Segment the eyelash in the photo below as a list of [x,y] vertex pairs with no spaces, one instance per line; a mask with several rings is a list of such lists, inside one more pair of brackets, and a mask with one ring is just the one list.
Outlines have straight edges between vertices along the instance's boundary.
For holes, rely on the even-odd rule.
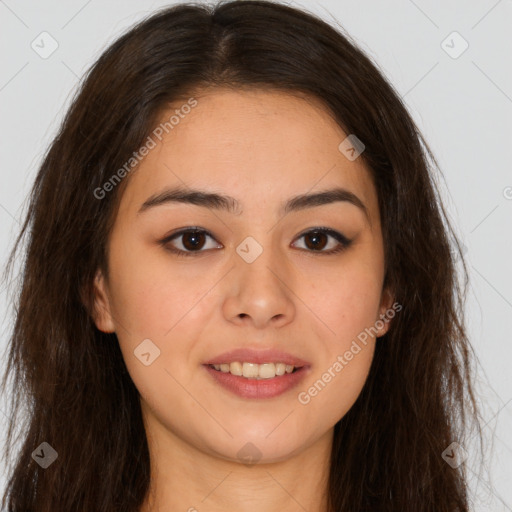
[[[347,249],[353,241],[348,239],[342,234],[329,228],[323,227],[316,227],[308,230],[299,235],[298,239],[312,233],[321,233],[326,234],[337,240],[340,244],[337,248],[326,251],[317,251],[305,249],[300,249],[307,252],[327,255],[331,255],[340,253]],[[188,257],[205,252],[204,250],[192,251],[184,251],[171,246],[169,242],[185,234],[192,233],[205,234],[215,240],[212,234],[208,232],[208,231],[198,227],[189,227],[164,238],[158,242],[165,248],[165,249],[179,257]]]

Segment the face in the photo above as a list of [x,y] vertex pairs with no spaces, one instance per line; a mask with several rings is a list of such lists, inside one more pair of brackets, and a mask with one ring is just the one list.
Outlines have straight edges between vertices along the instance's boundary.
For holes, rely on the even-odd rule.
[[[318,103],[280,92],[211,90],[195,97],[197,103],[160,137],[128,178],[108,244],[109,278],[98,271],[96,283],[95,323],[103,332],[116,332],[129,373],[139,391],[146,426],[191,448],[226,460],[241,461],[245,455],[266,463],[287,459],[325,437],[354,404],[367,378],[376,341],[388,329],[379,320],[392,304],[390,294],[383,290],[384,256],[376,190],[361,158],[350,159],[338,147],[347,136]],[[171,200],[170,189],[179,188],[234,198],[228,210],[221,199],[205,201],[205,196],[193,195],[193,202]],[[302,199],[291,201],[297,196],[309,196],[335,189],[344,189],[343,194]],[[284,363],[287,359],[299,369],[287,374]],[[167,121],[179,104],[161,115]],[[219,371],[205,363],[223,363]],[[234,355],[222,355],[238,349],[247,351]]]

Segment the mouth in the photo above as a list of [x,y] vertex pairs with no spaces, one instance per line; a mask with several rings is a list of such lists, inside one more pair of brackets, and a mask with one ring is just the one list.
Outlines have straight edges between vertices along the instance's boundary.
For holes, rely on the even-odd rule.
[[243,398],[260,399],[276,397],[290,390],[299,384],[311,371],[310,363],[292,354],[282,350],[270,348],[264,349],[260,347],[258,349],[246,347],[232,350],[218,355],[214,358],[206,361],[202,365],[206,370],[213,382],[231,393]]
[[308,365],[298,367],[285,365],[281,363],[270,363],[256,364],[236,362],[231,363],[211,364],[204,364],[203,366],[214,383],[231,394],[244,399],[268,399],[280,396],[298,386],[310,372],[310,366]]
[[276,363],[272,362],[260,364],[247,362],[234,361],[230,363],[212,364],[206,365],[215,371],[223,373],[228,373],[232,375],[248,379],[263,380],[271,379],[285,375],[295,373],[305,366],[292,365],[281,362]]

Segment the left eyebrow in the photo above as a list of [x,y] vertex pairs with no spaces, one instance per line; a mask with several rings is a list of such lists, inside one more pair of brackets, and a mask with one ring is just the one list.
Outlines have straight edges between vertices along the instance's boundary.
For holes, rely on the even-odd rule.
[[[149,197],[141,206],[138,211],[138,215],[154,207],[170,203],[186,203],[212,209],[223,210],[235,215],[241,215],[242,212],[240,202],[236,199],[228,195],[224,195],[195,189],[178,187],[174,188],[167,188],[160,192]],[[346,189],[339,187],[311,194],[302,194],[293,197],[280,206],[280,213],[284,215],[290,212],[330,204],[337,202],[347,202],[359,208],[364,214],[370,224],[370,218],[368,210],[364,203],[352,192]]]

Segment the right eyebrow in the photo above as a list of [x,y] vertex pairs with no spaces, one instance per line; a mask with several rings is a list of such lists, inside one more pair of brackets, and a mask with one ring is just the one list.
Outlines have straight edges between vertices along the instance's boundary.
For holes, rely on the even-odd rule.
[[[235,215],[239,215],[242,213],[240,201],[228,195],[224,195],[203,190],[178,187],[172,188],[167,188],[160,192],[149,197],[144,202],[138,210],[138,214],[142,213],[154,207],[175,202],[191,204],[207,208],[211,208],[219,210],[224,210]],[[368,210],[366,206],[356,194],[344,188],[339,187],[311,194],[303,194],[292,197],[280,207],[280,213],[284,215],[290,212],[330,204],[337,202],[347,202],[359,208],[364,214],[370,223],[370,218]]]

